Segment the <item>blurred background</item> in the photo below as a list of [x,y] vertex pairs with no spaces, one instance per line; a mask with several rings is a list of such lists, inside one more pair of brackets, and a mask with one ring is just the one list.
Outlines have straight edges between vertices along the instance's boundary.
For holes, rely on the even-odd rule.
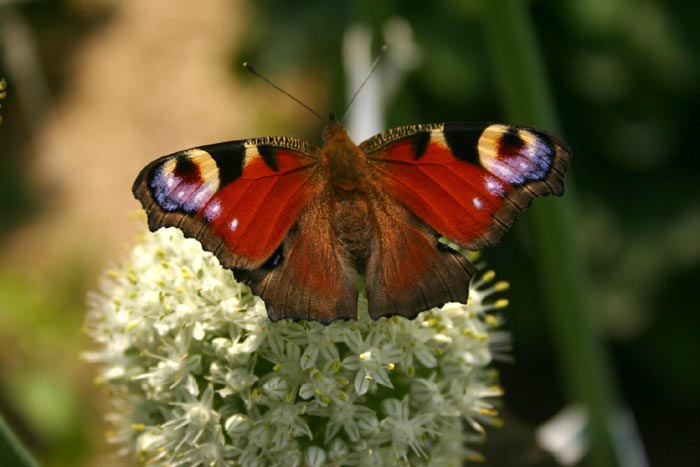
[[[79,356],[92,345],[82,333],[87,291],[96,290],[102,270],[117,262],[144,226],[127,215],[139,206],[130,194],[131,183],[141,167],[157,156],[208,143],[266,135],[293,135],[321,143],[319,120],[241,68],[244,60],[322,114],[343,109],[348,97],[342,54],[344,34],[359,25],[370,32],[375,53],[383,43],[391,46],[387,63],[399,69],[391,92],[385,96],[384,126],[447,121],[507,121],[504,99],[484,28],[487,12],[480,0],[437,0],[354,1],[210,0],[184,3],[161,0],[1,0],[0,5],[0,77],[7,79],[7,96],[0,104],[0,413],[41,462],[48,466],[134,466],[130,458],[118,458],[104,440],[107,394],[92,383],[96,371]],[[700,465],[700,338],[700,307],[696,296],[700,279],[700,160],[697,125],[700,121],[700,6],[694,1],[613,0],[527,1],[563,135],[575,154],[568,188],[576,204],[573,229],[582,249],[595,328],[602,337],[619,395],[633,415],[649,464],[656,466]],[[498,365],[505,390],[505,427],[492,431],[484,448],[490,465],[557,465],[534,446],[533,431],[568,405],[552,327],[543,311],[544,291],[532,273],[538,256],[527,212],[501,246],[484,251],[486,262],[511,283],[506,327],[514,337],[514,362]]]

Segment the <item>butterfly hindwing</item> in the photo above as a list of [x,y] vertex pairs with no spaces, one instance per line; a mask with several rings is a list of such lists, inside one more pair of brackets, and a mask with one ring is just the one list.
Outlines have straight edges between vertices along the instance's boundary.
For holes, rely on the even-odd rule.
[[491,124],[447,123],[441,124],[406,126],[383,132],[359,145],[379,173],[388,192],[398,201],[440,234],[468,249],[477,249],[497,243],[521,211],[528,207],[534,197],[549,194],[560,195],[563,191],[563,177],[571,154],[563,142],[546,131],[532,127]]
[[308,181],[313,175],[318,156],[318,148],[302,140],[291,138],[274,138],[270,137],[237,141],[210,145],[179,152],[157,159],[142,170],[133,186],[134,195],[139,199],[147,212],[150,230],[171,226],[179,227],[187,236],[197,239],[206,250],[213,252],[224,266],[231,268],[255,269],[265,263],[280,245],[308,201],[309,193]]
[[284,318],[311,320],[328,323],[336,319],[351,319],[357,316],[357,299],[356,272],[352,269],[348,256],[339,245],[339,240],[331,222],[332,213],[323,205],[325,185],[321,182],[313,186],[310,204],[305,207],[298,220],[277,252],[267,263],[252,271],[236,270],[236,277],[249,285],[266,303],[269,317],[274,321]]
[[468,284],[476,270],[466,257],[439,242],[437,233],[389,196],[375,196],[374,207],[380,220],[376,225],[370,250],[370,256],[365,274],[365,286],[369,305],[368,310],[374,320],[384,316],[401,315],[412,319],[421,311],[441,306],[448,302],[466,302],[468,295]]

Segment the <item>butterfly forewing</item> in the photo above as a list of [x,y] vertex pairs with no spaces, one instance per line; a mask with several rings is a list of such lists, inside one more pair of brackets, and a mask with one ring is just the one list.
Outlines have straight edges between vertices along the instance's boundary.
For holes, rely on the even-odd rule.
[[563,178],[570,156],[568,148],[557,138],[545,131],[531,127],[490,124],[448,123],[442,124],[408,126],[386,131],[360,144],[392,196],[440,234],[468,249],[477,249],[497,243],[512,224],[520,211],[527,207],[535,196],[550,194],[560,195],[563,191]]

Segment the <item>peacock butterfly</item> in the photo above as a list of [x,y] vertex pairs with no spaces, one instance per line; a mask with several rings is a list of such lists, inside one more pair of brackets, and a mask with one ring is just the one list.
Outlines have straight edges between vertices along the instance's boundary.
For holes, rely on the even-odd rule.
[[307,141],[290,137],[263,137],[202,146],[162,157],[145,166],[136,179],[132,191],[146,210],[151,231],[171,225],[197,240],[265,301],[270,319],[316,320],[326,324],[338,318],[356,319],[358,295],[357,274],[363,274],[371,318],[396,315],[413,318],[420,312],[452,301],[465,302],[475,268],[464,256],[438,240],[442,235],[464,249],[475,250],[498,243],[520,212],[538,195],[563,194],[563,179],[571,154],[564,142],[548,132],[534,127],[471,123],[447,123],[405,126],[385,131],[356,146],[332,113],[323,131],[324,146],[320,148]]

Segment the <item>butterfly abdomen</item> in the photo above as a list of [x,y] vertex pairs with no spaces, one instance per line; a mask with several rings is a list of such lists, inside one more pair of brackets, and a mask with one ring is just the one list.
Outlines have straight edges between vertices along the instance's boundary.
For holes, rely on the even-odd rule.
[[330,207],[332,213],[333,227],[338,239],[351,260],[352,265],[358,272],[364,272],[369,258],[371,242],[375,229],[370,221],[370,208],[367,194],[354,191],[337,194],[332,200]]

